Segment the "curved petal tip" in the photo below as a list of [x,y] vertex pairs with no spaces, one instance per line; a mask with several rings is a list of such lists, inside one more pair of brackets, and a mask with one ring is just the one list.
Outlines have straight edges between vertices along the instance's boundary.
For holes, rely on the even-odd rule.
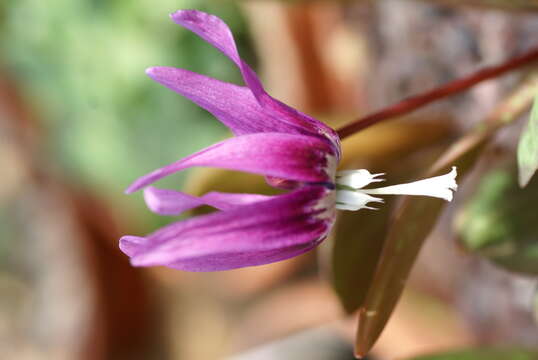
[[119,245],[120,250],[130,257],[134,255],[136,251],[146,240],[145,238],[141,237],[127,235],[120,238]]
[[159,67],[150,67],[145,70],[146,76],[147,74],[150,78],[151,77],[155,76],[156,70]]

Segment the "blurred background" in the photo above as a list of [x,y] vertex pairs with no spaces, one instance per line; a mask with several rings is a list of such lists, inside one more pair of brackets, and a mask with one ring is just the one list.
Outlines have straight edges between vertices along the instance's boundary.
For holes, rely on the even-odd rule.
[[[158,65],[184,68],[238,84],[241,75],[229,60],[191,33],[170,22],[168,13],[188,7],[218,15],[232,28],[242,57],[259,71],[268,91],[279,99],[336,127],[404,98],[520,54],[538,43],[538,6],[535,0],[475,0],[472,6],[461,6],[462,1],[407,1],[403,0],[296,2],[279,1],[139,0],[7,0],[0,2],[0,304],[0,359],[214,359],[232,356],[237,359],[352,359],[357,309],[363,300],[378,260],[394,199],[378,212],[342,213],[332,236],[317,251],[277,264],[217,273],[188,273],[161,268],[133,268],[116,246],[123,234],[145,234],[173,220],[146,211],[141,195],[124,196],[123,191],[135,178],[231,135],[205,111],[147,78],[145,68]],[[370,359],[403,359],[430,353],[479,346],[533,347],[538,344],[536,281],[538,270],[538,218],[533,201],[538,199],[538,180],[522,191],[517,187],[514,151],[526,117],[497,133],[462,184],[454,202],[447,207],[421,252],[403,297]],[[345,140],[343,167],[389,173],[391,182],[415,179],[445,151],[450,143],[485,119],[508,94],[534,75],[529,67],[423,109],[407,117],[378,125]],[[270,192],[260,177],[211,169],[197,169],[176,175],[165,184],[197,195],[212,190],[244,192]],[[500,351],[482,358],[512,359]]]

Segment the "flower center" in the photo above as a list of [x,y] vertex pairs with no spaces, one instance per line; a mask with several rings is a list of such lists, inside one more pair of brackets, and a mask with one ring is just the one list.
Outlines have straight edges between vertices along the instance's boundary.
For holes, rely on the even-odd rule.
[[406,195],[427,196],[440,198],[450,202],[453,197],[453,193],[457,188],[456,180],[457,172],[455,166],[448,174],[403,184],[369,189],[363,189],[367,186],[372,183],[385,181],[381,177],[385,174],[371,174],[367,169],[339,171],[336,175],[336,209],[356,211],[363,208],[370,209],[376,209],[367,205],[370,203],[383,203],[383,199],[371,195]]

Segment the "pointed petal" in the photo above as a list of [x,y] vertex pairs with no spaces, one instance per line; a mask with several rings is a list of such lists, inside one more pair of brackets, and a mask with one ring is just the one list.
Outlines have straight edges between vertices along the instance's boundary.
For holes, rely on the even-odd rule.
[[238,66],[243,76],[244,81],[260,104],[268,111],[277,116],[277,119],[300,126],[314,133],[322,135],[329,138],[335,147],[339,148],[339,139],[336,133],[332,129],[321,122],[302,113],[284,104],[268,95],[262,85],[255,73],[239,56],[232,33],[226,24],[219,18],[213,15],[194,10],[180,10],[170,15],[173,21],[193,32],[226,55]]
[[152,79],[161,84],[189,99],[212,114],[231,130],[236,135],[264,132],[277,132],[303,134],[309,132],[293,122],[287,122],[277,117],[271,112],[263,108],[256,100],[248,88],[224,82],[182,69],[166,67],[153,67],[145,71]]
[[248,172],[306,182],[332,182],[329,165],[335,163],[330,158],[335,156],[332,147],[324,140],[309,136],[274,133],[260,133],[231,138],[216,144],[176,162],[154,171],[138,179],[125,192],[131,193],[175,172],[194,166],[207,166]]
[[271,197],[257,194],[243,194],[212,192],[208,193],[201,197],[194,196],[178,191],[167,189],[161,189],[153,187],[149,187],[144,190],[144,198],[149,209],[154,212],[161,215],[178,215],[185,211],[204,205],[208,205],[220,210],[227,210],[239,206],[260,201],[271,199]]
[[264,264],[289,258],[307,251],[317,245],[326,235],[334,219],[334,204],[327,200],[330,191],[321,186],[308,186],[293,192],[278,196],[272,199],[238,207],[230,210],[193,218],[188,220],[177,222],[159,230],[142,241],[135,237],[125,237],[121,239],[122,249],[130,256],[133,265],[142,266],[152,266],[161,265],[189,271],[215,271]]

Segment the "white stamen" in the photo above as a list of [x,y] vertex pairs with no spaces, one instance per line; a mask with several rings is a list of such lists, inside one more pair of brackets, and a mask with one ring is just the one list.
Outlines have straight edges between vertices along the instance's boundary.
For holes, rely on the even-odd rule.
[[373,202],[384,203],[383,199],[374,197],[365,193],[359,191],[341,190],[337,191],[336,198],[336,208],[343,210],[350,210],[354,211],[358,210],[362,208],[370,208],[366,206],[369,202]]
[[361,169],[359,170],[347,170],[338,172],[336,176],[337,177],[336,182],[341,185],[348,186],[355,189],[360,189],[364,187],[373,182],[380,182],[385,180],[376,178],[385,174],[383,173],[376,174],[372,174],[367,170]]
[[383,203],[382,199],[370,195],[409,195],[428,196],[440,198],[449,201],[453,199],[453,193],[457,188],[456,180],[457,172],[454,166],[449,173],[444,175],[430,178],[409,183],[373,189],[362,189],[370,183],[384,181],[378,177],[385,174],[372,174],[368,171],[363,169],[359,170],[350,170],[338,172],[336,176],[336,185],[341,187],[336,194],[336,208],[342,210],[349,210],[354,211],[365,208],[368,209],[376,209],[366,205],[371,202]]

